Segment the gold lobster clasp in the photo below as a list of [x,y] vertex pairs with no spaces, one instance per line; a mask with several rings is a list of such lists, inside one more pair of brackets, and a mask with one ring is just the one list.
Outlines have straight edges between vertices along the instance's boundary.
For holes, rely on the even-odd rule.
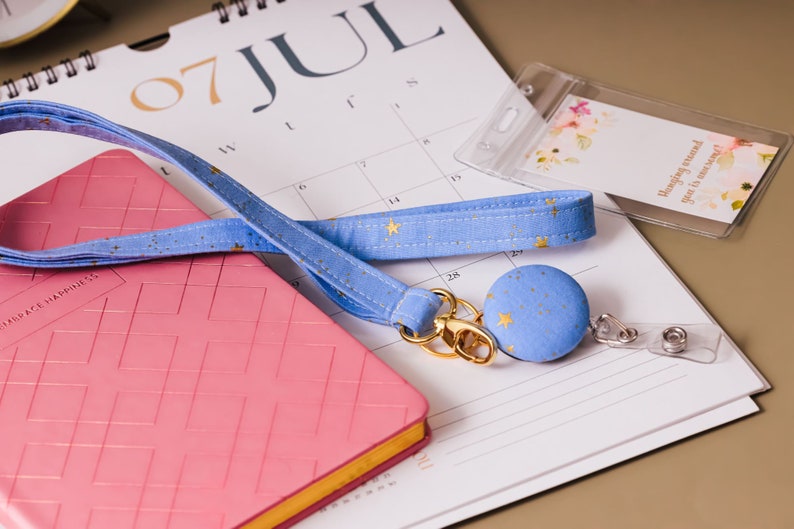
[[[419,345],[425,351],[435,356],[443,358],[454,358],[459,357],[479,365],[488,365],[494,361],[498,347],[496,339],[482,324],[482,312],[477,310],[472,304],[465,300],[456,298],[450,291],[442,289],[432,289],[431,291],[440,297],[449,307],[448,311],[435,316],[433,329],[423,335],[413,332],[409,332],[403,325],[399,329],[401,337],[408,342]],[[440,338],[449,350],[445,351],[439,351],[433,348],[430,344]],[[471,313],[470,319],[462,319],[458,317],[458,309],[461,305]]]

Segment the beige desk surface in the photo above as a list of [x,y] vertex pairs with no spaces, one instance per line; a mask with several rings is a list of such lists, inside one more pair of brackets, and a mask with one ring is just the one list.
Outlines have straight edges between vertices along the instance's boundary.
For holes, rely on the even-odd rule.
[[[762,200],[741,228],[728,239],[719,241],[643,224],[639,229],[775,387],[757,398],[763,412],[459,525],[468,528],[711,528],[794,528],[794,355],[791,350],[794,309],[794,243],[789,237],[794,225],[794,156],[790,155]],[[619,87],[735,119],[790,132],[794,132],[794,3],[787,0],[602,0],[456,0],[455,4],[510,75],[526,62],[541,62]],[[97,50],[122,42],[132,43],[166,30],[169,25],[210,10],[210,0],[91,0],[113,14],[105,23],[78,7],[65,21],[40,37],[18,47],[0,51],[0,80],[21,77],[23,72],[76,55],[85,48]]]

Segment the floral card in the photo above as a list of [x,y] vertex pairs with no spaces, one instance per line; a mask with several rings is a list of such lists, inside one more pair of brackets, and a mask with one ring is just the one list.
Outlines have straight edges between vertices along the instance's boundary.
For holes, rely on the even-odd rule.
[[629,110],[578,96],[569,95],[549,122],[549,127],[541,141],[525,151],[519,170],[553,179],[574,188],[584,188],[719,222],[732,223],[750,198],[778,152],[778,147],[726,135]]

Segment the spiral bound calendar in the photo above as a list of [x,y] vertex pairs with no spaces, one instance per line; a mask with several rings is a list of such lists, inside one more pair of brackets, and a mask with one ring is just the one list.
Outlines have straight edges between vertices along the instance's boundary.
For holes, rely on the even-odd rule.
[[[51,69],[58,82],[48,83],[46,70],[12,82],[0,89],[0,99],[33,98],[78,105],[120,123],[178,144],[226,171],[279,210],[297,219],[316,219],[524,192],[526,188],[484,174],[457,161],[452,154],[469,138],[512,82],[448,0],[303,1],[287,0],[259,9],[256,3],[237,1],[172,27],[168,42],[154,50],[136,51],[124,44],[83,55]],[[564,483],[759,410],[750,397],[770,386],[725,334],[715,363],[705,365],[594,344],[584,345],[560,362],[537,365],[501,358],[487,369],[435,358],[402,341],[391,330],[354,319],[325,299],[286,257],[264,255],[267,264],[426,395],[430,408],[428,423],[435,436],[423,450],[301,522],[298,527],[440,527]],[[459,297],[480,302],[494,279],[515,266],[533,263],[552,265],[573,275],[590,294],[592,313],[618,311],[628,322],[714,323],[709,316],[624,217],[599,213],[595,238],[567,248],[381,263],[376,266],[410,285],[446,288]],[[0,196],[6,202],[108,147],[82,138],[24,133],[0,136],[8,180]],[[144,157],[151,167],[212,217],[229,214],[170,165]]]

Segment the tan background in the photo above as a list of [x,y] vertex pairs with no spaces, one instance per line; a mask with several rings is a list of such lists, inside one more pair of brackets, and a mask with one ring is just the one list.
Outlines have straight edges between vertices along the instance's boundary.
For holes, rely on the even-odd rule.
[[[794,309],[794,255],[791,237],[794,221],[794,153],[783,165],[762,200],[731,238],[719,241],[640,223],[639,227],[656,249],[775,387],[757,399],[763,412],[459,525],[468,529],[529,527],[556,528],[794,528],[794,355],[791,350]],[[455,4],[510,75],[526,62],[540,62],[611,85],[746,122],[790,132],[794,131],[794,3],[787,0],[488,0],[456,0]],[[23,73],[77,54],[85,48],[97,50],[122,42],[133,43],[167,30],[169,24],[210,11],[210,0],[90,0],[113,16],[104,22],[81,6],[54,28],[30,42],[0,52],[0,80],[20,78]]]

